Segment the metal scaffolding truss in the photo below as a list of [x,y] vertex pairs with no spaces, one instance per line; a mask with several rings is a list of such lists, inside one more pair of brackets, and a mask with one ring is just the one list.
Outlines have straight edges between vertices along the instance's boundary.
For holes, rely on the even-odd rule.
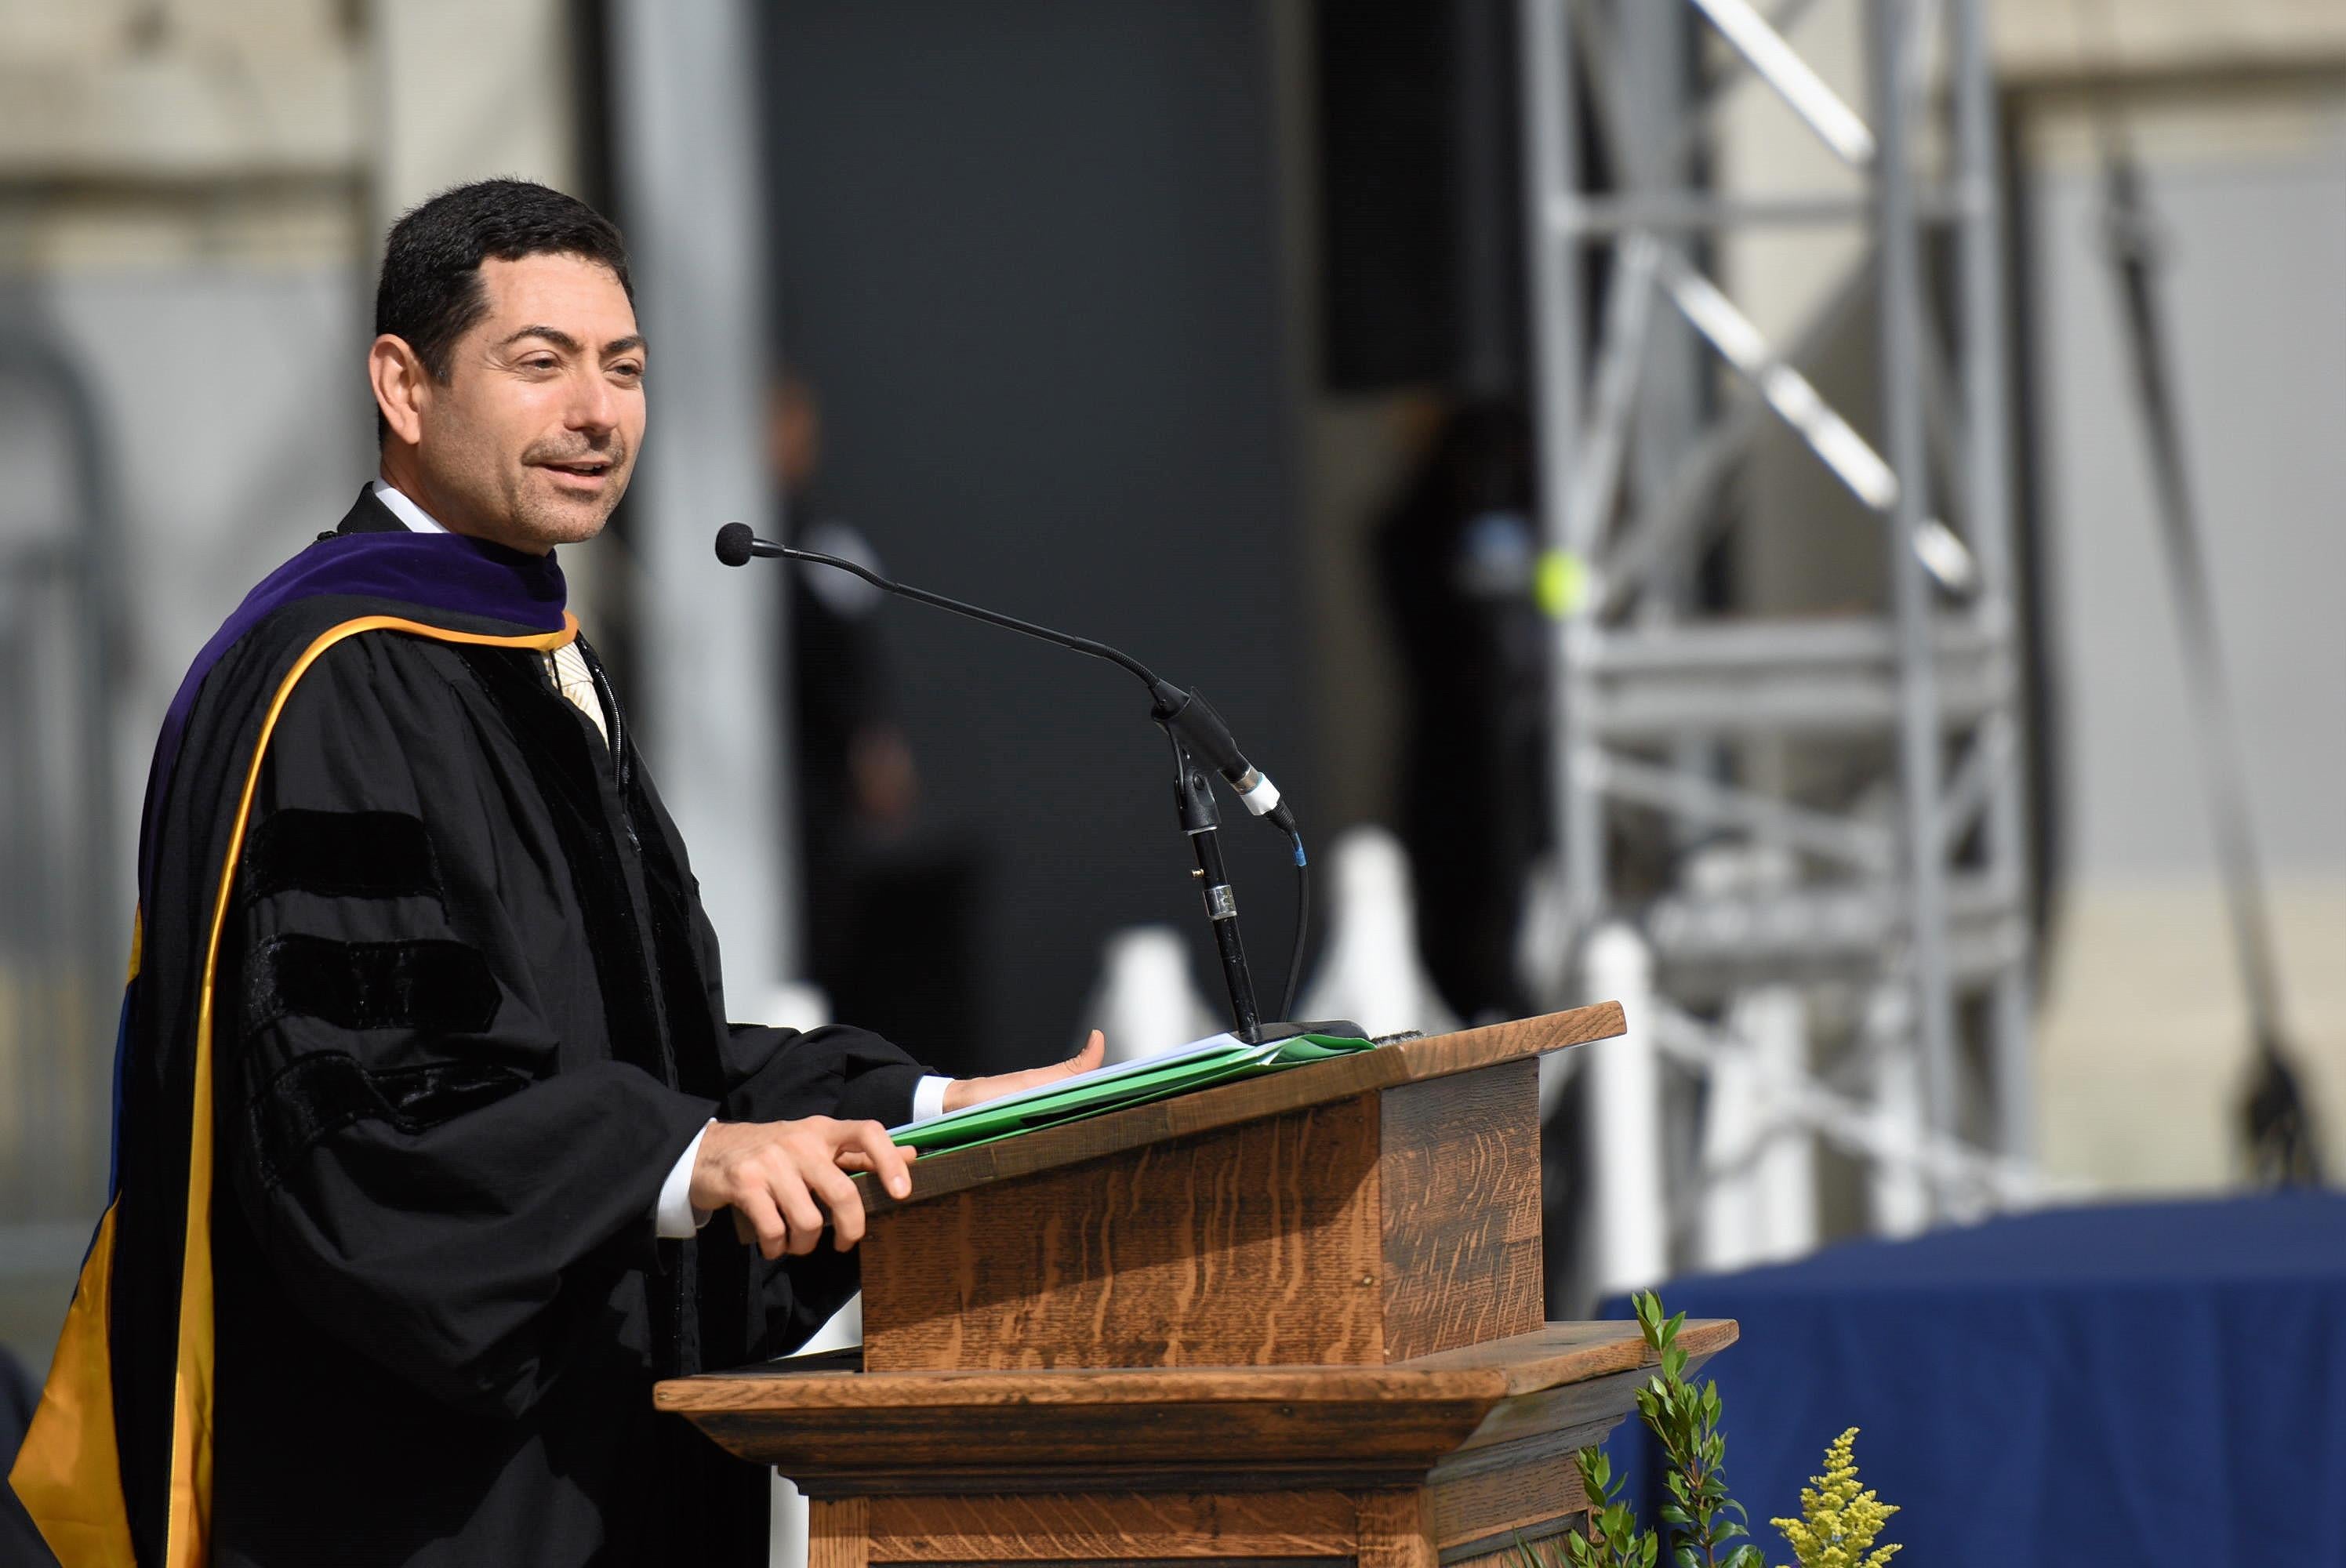
[[[1866,1162],[1882,1229],[2015,1201],[2030,1188],[2029,955],[2009,494],[2003,259],[1984,0],[1860,0],[1867,38],[1867,102],[1849,104],[1786,36],[1810,5],[1783,0],[1767,15],[1747,0],[1521,0],[1542,502],[1556,614],[1553,749],[1563,940],[1584,955],[1576,989],[1634,984],[1645,962],[1656,990],[1637,1051],[1702,1070],[1702,1156],[1675,1174],[1606,1168],[1662,1162],[1662,1109],[1646,1136],[1592,1128],[1596,1282],[1610,1288],[1667,1271],[1667,1217],[1739,1180],[1771,1145],[1823,1136]],[[1705,606],[1696,568],[1707,552],[1748,523],[1723,497],[1762,435],[1780,422],[1880,524],[1887,580],[1876,613],[1800,620]],[[1702,175],[1728,86],[1757,76],[1858,179],[1847,192],[1758,199],[1719,194]],[[1787,341],[1770,341],[1714,272],[1721,240],[1767,228],[1825,223],[1863,235],[1862,260]],[[1823,346],[1871,325],[1879,402],[1854,420],[1832,405],[1807,370]],[[1626,826],[1667,848],[1666,884],[1632,893],[1621,850]],[[1772,1200],[1810,1207],[1776,1234],[1814,1239],[1812,1166]],[[1739,1071],[1743,1016],[1765,1019],[1767,1071]],[[1599,934],[1627,930],[1646,952],[1630,964],[1589,958]],[[1599,1087],[1592,1115],[1645,1115],[1637,1096]],[[1586,125],[1604,154],[1604,190],[1584,187]],[[1833,790],[1784,759],[1834,758]],[[1701,1260],[1740,1262],[1730,1240]]]

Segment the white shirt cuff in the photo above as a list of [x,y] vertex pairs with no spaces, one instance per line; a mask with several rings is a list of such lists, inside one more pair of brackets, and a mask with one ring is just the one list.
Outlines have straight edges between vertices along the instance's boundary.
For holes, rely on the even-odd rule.
[[712,1119],[695,1135],[674,1165],[663,1183],[656,1207],[656,1236],[662,1239],[690,1239],[709,1217],[692,1208],[689,1199],[691,1178],[699,1147]]
[[946,1077],[933,1074],[923,1076],[916,1085],[913,1098],[911,1119],[916,1122],[931,1119],[943,1114],[945,1092],[953,1080]]

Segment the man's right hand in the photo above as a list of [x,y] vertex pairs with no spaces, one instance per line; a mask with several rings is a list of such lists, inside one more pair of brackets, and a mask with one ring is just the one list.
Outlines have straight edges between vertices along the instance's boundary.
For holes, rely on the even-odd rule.
[[817,1117],[772,1123],[716,1123],[704,1133],[689,1182],[689,1203],[699,1213],[731,1207],[745,1242],[753,1237],[766,1258],[811,1253],[828,1222],[838,1251],[850,1250],[866,1230],[863,1207],[849,1169],[870,1169],[894,1197],[906,1197],[912,1189],[907,1162],[916,1152],[892,1144],[879,1123]]

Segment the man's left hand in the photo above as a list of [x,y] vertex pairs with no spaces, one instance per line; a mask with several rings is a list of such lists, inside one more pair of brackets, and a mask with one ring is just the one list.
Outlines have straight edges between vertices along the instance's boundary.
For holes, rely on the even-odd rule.
[[948,1113],[1019,1092],[1038,1087],[1102,1066],[1105,1054],[1105,1034],[1093,1029],[1081,1051],[1064,1062],[1044,1067],[984,1077],[954,1080],[946,1086],[942,1105]]

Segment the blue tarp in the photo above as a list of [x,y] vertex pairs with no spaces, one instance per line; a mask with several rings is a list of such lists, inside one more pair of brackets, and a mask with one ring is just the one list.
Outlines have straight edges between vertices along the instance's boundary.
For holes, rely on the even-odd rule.
[[[1726,1476],[1770,1563],[1790,1564],[1790,1550],[1766,1520],[1798,1512],[1798,1494],[1834,1435],[1854,1425],[1862,1480],[1901,1508],[1883,1538],[1906,1543],[1896,1568],[2066,1568],[2108,1564],[2253,1568],[2346,1565],[2346,1196],[2301,1193],[2229,1200],[2069,1209],[2011,1217],[1905,1241],[1846,1244],[1790,1265],[1677,1281],[1660,1292],[1668,1310],[1740,1321],[1741,1340],[1708,1363],[1725,1404]],[[1612,1440],[1617,1471],[1650,1478],[1651,1447],[1634,1417]]]

